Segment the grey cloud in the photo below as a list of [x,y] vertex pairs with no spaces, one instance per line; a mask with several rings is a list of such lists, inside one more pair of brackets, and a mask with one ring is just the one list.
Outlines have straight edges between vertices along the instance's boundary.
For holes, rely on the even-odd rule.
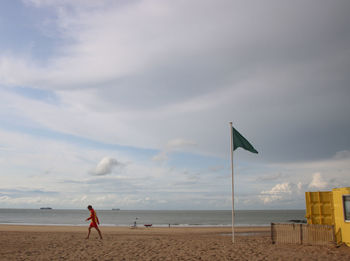
[[[348,118],[350,91],[348,87],[350,82],[350,59],[349,50],[350,42],[349,21],[347,11],[350,7],[348,2],[340,1],[330,2],[322,1],[316,6],[306,1],[294,1],[290,4],[273,1],[250,5],[225,2],[220,6],[237,13],[252,14],[245,17],[225,11],[216,13],[215,20],[219,15],[228,19],[217,19],[222,26],[216,28],[214,35],[218,38],[217,42],[205,42],[196,49],[185,50],[180,55],[176,52],[169,52],[167,58],[149,66],[146,70],[127,76],[131,79],[107,88],[100,98],[114,103],[118,100],[118,106],[137,108],[156,108],[212,93],[227,92],[231,97],[231,102],[219,105],[211,110],[199,113],[186,113],[185,120],[182,113],[178,113],[172,120],[175,124],[165,122],[164,125],[175,130],[198,139],[198,143],[207,144],[205,149],[222,153],[222,148],[226,147],[223,139],[218,142],[214,137],[225,135],[227,122],[233,120],[239,130],[250,137],[261,152],[259,156],[270,161],[288,161],[311,160],[329,157],[337,152],[350,147],[348,136],[350,129],[350,122]],[[207,24],[201,17],[203,10],[199,9],[194,20],[198,19],[198,29],[203,29],[201,37],[207,40],[211,37],[209,31],[201,27]],[[202,122],[210,135],[202,134],[196,136]],[[188,128],[180,129],[172,125],[176,124]],[[208,22],[215,18],[210,15]]]
[[[90,101],[85,105],[92,111],[126,111],[132,115],[128,129],[136,129],[135,122],[147,147],[155,147],[174,136],[196,141],[198,145],[193,151],[225,157],[228,151],[228,122],[233,121],[236,128],[253,143],[260,153],[254,160],[273,162],[287,162],[328,158],[336,153],[350,148],[350,121],[348,116],[350,92],[350,52],[349,1],[318,1],[316,6],[313,1],[256,1],[249,3],[245,1],[202,1],[200,6],[197,1],[137,2],[139,8],[148,4],[161,4],[166,12],[159,16],[146,12],[136,17],[123,15],[119,10],[109,6],[105,16],[134,21],[123,30],[112,25],[116,38],[107,30],[109,39],[119,44],[121,39],[127,39],[122,43],[131,48],[123,48],[131,57],[118,64],[120,58],[115,56],[118,48],[107,46],[108,59],[102,61],[101,71],[95,68],[95,59],[100,58],[101,47],[86,55],[93,61],[91,73],[80,71],[71,79],[67,76],[64,82],[57,83],[49,78],[45,84],[45,88],[64,89],[69,92],[73,89],[86,89],[95,92],[94,103]],[[96,33],[104,28],[90,22],[95,20],[86,15],[89,21],[77,20],[75,26],[82,25],[81,30],[75,32],[77,44],[68,49],[74,58],[75,50],[86,50],[86,43],[94,50],[93,41]],[[96,175],[108,175],[118,163],[108,162],[93,170]],[[182,103],[191,101],[200,108],[192,111],[183,109]],[[139,14],[135,8],[132,3],[126,6],[129,14]],[[140,146],[135,137],[124,142],[129,145]],[[214,104],[209,108],[198,106],[198,100]],[[111,65],[118,65],[129,69],[121,73]],[[83,61],[72,61],[74,65],[86,62],[85,57],[76,56]],[[240,152],[240,157],[250,161],[253,157]],[[94,35],[89,43],[81,42],[89,35]],[[163,113],[172,105],[176,108],[169,113]],[[130,135],[116,139],[125,141]],[[40,86],[41,77],[36,83]],[[64,66],[62,74],[66,75]]]
[[[205,2],[200,8],[192,2],[186,2],[186,6],[189,10],[196,9],[195,15],[187,13],[182,14],[184,20],[191,21],[194,26],[174,27],[163,34],[155,44],[167,44],[168,52],[166,58],[160,59],[157,52],[153,62],[149,64],[146,69],[130,74],[123,80],[112,83],[101,93],[103,99],[113,101],[117,99],[119,105],[135,108],[155,107],[185,99],[220,89],[251,76],[257,71],[272,70],[281,66],[293,65],[300,66],[315,63],[321,63],[336,54],[340,54],[349,49],[345,43],[349,41],[349,32],[346,16],[347,4],[342,3],[330,4],[323,1],[316,7],[304,2],[293,1],[290,5],[270,0],[269,4],[256,2],[250,5],[235,2],[221,1],[221,5],[214,4],[216,8],[223,8],[218,12],[208,12],[209,2]],[[174,25],[179,21],[169,19],[163,26]],[[190,41],[196,43],[196,48],[182,48],[186,43],[191,46]],[[178,41],[168,41],[168,37],[172,40],[174,32],[177,32]],[[152,30],[163,31],[162,27],[153,25]],[[183,7],[181,3],[173,6],[177,10]],[[241,13],[250,14],[242,17]],[[177,15],[175,10],[171,15]],[[175,31],[182,29],[182,33]],[[212,38],[218,39],[213,42]]]

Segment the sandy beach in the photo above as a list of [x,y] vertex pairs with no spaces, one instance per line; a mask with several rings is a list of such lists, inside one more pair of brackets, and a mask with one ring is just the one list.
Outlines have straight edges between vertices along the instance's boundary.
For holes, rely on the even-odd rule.
[[295,245],[271,244],[270,235],[270,227],[236,227],[235,245],[231,240],[231,229],[218,227],[210,228],[142,228],[132,229],[125,227],[101,227],[104,239],[99,241],[97,232],[93,230],[90,239],[86,240],[87,227],[43,226],[32,226],[0,225],[0,260],[114,260],[338,260],[350,260],[350,248],[345,246],[338,247],[332,246],[317,246]]

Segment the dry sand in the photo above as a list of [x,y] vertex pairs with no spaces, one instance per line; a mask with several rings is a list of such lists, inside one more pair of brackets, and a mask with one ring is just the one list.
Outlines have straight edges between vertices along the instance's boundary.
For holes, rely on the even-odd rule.
[[231,243],[231,228],[140,228],[134,229],[119,227],[101,227],[104,239],[99,241],[97,232],[93,230],[89,240],[85,240],[87,227],[33,226],[0,225],[0,260],[106,260],[338,260],[350,260],[350,248],[343,246],[338,248],[334,246],[316,246],[271,244],[269,227],[240,227],[236,229],[235,245]]

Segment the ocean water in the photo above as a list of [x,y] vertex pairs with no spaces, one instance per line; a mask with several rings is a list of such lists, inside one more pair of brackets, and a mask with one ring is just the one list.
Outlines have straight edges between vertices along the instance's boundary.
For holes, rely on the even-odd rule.
[[[152,210],[148,211],[144,210],[96,210],[102,226],[127,226],[132,225],[136,221],[137,225],[151,224],[158,227],[167,226],[203,226],[231,226],[231,210],[211,211],[182,211],[178,210],[170,211]],[[85,220],[89,215],[89,210],[70,210],[54,209],[50,210],[32,209],[0,209],[0,224],[46,225],[66,225],[83,226],[89,224]],[[235,210],[235,226],[263,226],[270,225],[271,222],[288,222],[291,220],[305,220],[305,210]]]

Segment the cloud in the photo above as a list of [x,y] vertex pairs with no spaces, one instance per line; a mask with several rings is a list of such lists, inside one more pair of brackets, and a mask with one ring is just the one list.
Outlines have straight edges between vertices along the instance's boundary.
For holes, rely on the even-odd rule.
[[[348,67],[349,61],[348,49],[349,43],[346,8],[348,4],[323,2],[315,8],[301,1],[294,1],[289,4],[273,3],[274,9],[268,4],[256,2],[253,9],[243,1],[236,2],[221,0],[217,3],[202,0],[200,5],[195,1],[133,1],[122,4],[115,4],[111,1],[87,1],[80,1],[26,0],[37,7],[50,6],[58,13],[55,23],[60,41],[43,66],[32,56],[22,56],[13,51],[0,56],[0,83],[12,86],[26,86],[54,91],[63,104],[54,108],[39,104],[17,103],[14,109],[21,117],[51,129],[112,143],[160,149],[173,136],[195,141],[198,145],[193,151],[222,157],[226,155],[226,126],[238,109],[234,119],[240,131],[253,138],[254,144],[265,149],[261,157],[276,162],[325,158],[349,146],[347,135],[350,124],[343,115],[343,111],[349,111]],[[334,133],[333,138],[319,141],[330,133]],[[107,122],[110,128],[97,128]],[[167,153],[155,158],[166,159]],[[250,104],[260,107],[257,112]]]
[[314,173],[313,176],[311,183],[309,184],[309,188],[312,189],[324,189],[328,187],[328,183],[325,181],[323,179],[320,173]]
[[262,176],[260,178],[260,175],[257,179],[257,181],[261,181],[265,182],[274,181],[279,179],[282,178],[282,174],[280,173],[274,173],[274,174]]
[[[294,197],[288,191],[298,191],[298,184],[302,183],[302,189],[318,189],[328,183],[325,188],[350,185],[349,171],[350,123],[347,113],[350,109],[349,97],[350,37],[348,14],[350,1],[321,1],[316,6],[302,0],[285,2],[273,1],[248,3],[244,1],[212,0],[163,1],[155,0],[140,1],[48,0],[24,0],[28,22],[24,23],[19,16],[4,16],[4,22],[11,24],[11,17],[18,17],[18,22],[26,25],[25,35],[37,34],[27,37],[35,42],[19,41],[20,29],[0,31],[8,43],[0,49],[0,162],[3,169],[1,176],[2,186],[10,187],[25,186],[41,189],[48,186],[51,191],[63,180],[71,179],[84,182],[59,187],[60,191],[73,191],[79,187],[79,200],[83,190],[98,191],[97,187],[85,180],[88,172],[103,176],[119,171],[119,162],[136,162],[123,169],[124,184],[116,179],[112,186],[132,186],[135,195],[124,202],[136,202],[149,187],[163,189],[159,194],[151,195],[152,200],[163,198],[174,183],[179,191],[188,193],[187,199],[196,197],[176,181],[180,180],[186,183],[191,177],[183,172],[200,173],[193,187],[198,192],[196,202],[204,202],[204,190],[222,192],[230,187],[215,181],[228,167],[224,162],[229,156],[229,142],[228,121],[234,121],[235,127],[259,149],[259,156],[252,157],[247,153],[237,153],[237,161],[239,190],[254,199],[263,191],[265,199],[273,204],[280,204],[272,198],[280,198],[281,205]],[[170,169],[160,165],[175,153],[185,153],[198,159],[198,164],[189,168],[182,162]],[[106,155],[114,155],[110,159],[96,165],[96,159],[102,159]],[[30,19],[33,9],[40,17],[32,23]],[[221,171],[209,170],[209,166],[226,166]],[[47,51],[37,47],[35,53],[31,47],[36,42]],[[88,146],[80,144],[82,140],[88,141]],[[102,183],[107,177],[97,177]],[[262,205],[260,200],[252,208]],[[104,186],[113,190],[106,181]],[[39,41],[45,38],[53,41]]]
[[[102,208],[110,209],[116,205],[124,209],[191,209],[192,199],[196,202],[194,208],[199,209],[208,208],[207,200],[213,202],[210,206],[214,208],[227,208],[231,205],[227,202],[223,203],[222,197],[215,194],[216,187],[225,187],[225,183],[217,180],[215,175],[207,173],[207,167],[209,163],[200,165],[205,171],[200,172],[195,168],[185,168],[181,165],[179,169],[157,164],[149,160],[149,156],[144,156],[145,150],[138,151],[138,154],[131,154],[127,151],[120,151],[114,147],[112,149],[98,148],[77,143],[71,143],[66,139],[59,140],[51,139],[43,135],[34,136],[17,132],[0,130],[0,142],[7,150],[0,150],[0,164],[6,171],[0,173],[1,182],[0,191],[4,193],[0,195],[0,203],[2,207],[40,207],[45,204],[55,208],[79,208],[84,207],[88,204],[95,204]],[[178,149],[193,143],[179,141],[169,142],[170,146]],[[115,175],[90,176],[86,174],[102,174],[109,171]],[[132,162],[124,168],[126,162]],[[152,200],[145,200],[148,196]],[[24,194],[20,191],[29,191]],[[95,166],[92,171],[90,166]],[[96,159],[102,159],[96,163]],[[222,193],[224,189],[218,189]],[[42,190],[46,193],[38,193]],[[178,182],[183,180],[183,184]],[[53,191],[57,193],[47,193]]]
[[167,142],[166,147],[169,150],[174,150],[183,148],[188,146],[192,146],[196,145],[196,143],[192,141],[187,140],[179,138],[178,139],[174,139]]
[[179,138],[177,139],[173,139],[168,141],[163,150],[161,151],[156,155],[152,158],[155,161],[166,161],[168,158],[168,154],[175,151],[181,151],[190,147],[196,146],[197,144],[193,141],[192,141]]
[[265,204],[271,203],[278,200],[280,201],[284,201],[287,199],[291,199],[291,197],[300,194],[302,185],[300,184],[302,183],[294,184],[289,182],[285,182],[285,183],[276,184],[271,190],[262,191],[260,196],[259,197],[263,202]]
[[153,156],[152,160],[162,162],[168,160],[168,152],[166,151],[162,151],[157,154],[158,155]]
[[113,169],[118,166],[122,166],[123,164],[120,163],[120,162],[113,158],[109,157],[104,157],[98,164],[95,169],[91,172],[93,175],[102,176],[107,175],[113,173]]
[[[289,177],[285,175],[283,175],[284,178],[288,178],[289,180],[275,185],[269,190],[263,190],[258,196],[261,201],[266,205],[272,206],[278,204],[289,204],[292,202],[297,203],[299,200],[299,204],[303,204],[305,200],[304,196],[304,192],[308,191],[331,190],[337,187],[345,187],[349,185],[349,180],[347,177],[347,173],[337,172],[341,174],[335,175],[328,175],[326,180],[320,172],[313,173],[311,180],[307,178],[309,176],[304,174],[302,170],[297,175],[293,175],[295,178],[295,182],[291,182],[292,176]],[[340,160],[339,157],[334,157],[330,161],[330,165],[319,170],[326,172],[330,166]],[[347,164],[350,164],[346,157]],[[345,157],[340,157],[343,161]],[[312,165],[316,163],[314,163],[308,163]],[[347,153],[341,153],[347,155]]]

